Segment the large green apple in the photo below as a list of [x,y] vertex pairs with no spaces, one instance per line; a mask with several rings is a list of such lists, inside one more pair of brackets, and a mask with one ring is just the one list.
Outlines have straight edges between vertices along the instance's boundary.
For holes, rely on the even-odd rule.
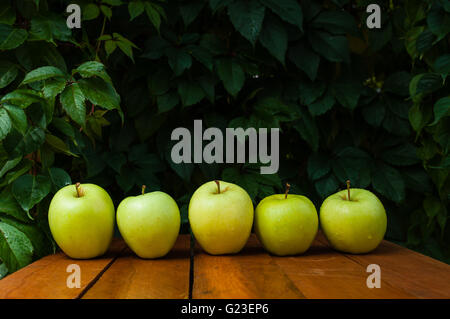
[[288,194],[289,185],[285,194],[277,194],[266,197],[257,205],[255,212],[255,231],[261,243],[266,250],[273,254],[281,256],[290,255],[294,255],[304,253],[311,245],[318,231],[318,217],[316,209],[313,203],[306,196],[292,194]]
[[115,220],[115,214],[113,202],[107,192],[102,188],[93,184],[81,184],[77,183],[76,185],[69,185],[62,188],[55,194],[50,204],[48,215],[49,224],[51,232],[56,242],[66,255],[72,258],[79,259],[87,259],[96,257],[104,254],[107,250],[113,237]]
[[212,181],[204,184],[195,191],[190,201],[188,210],[190,226],[195,237],[199,244],[207,253],[215,255],[237,253],[243,248],[249,238],[253,222],[254,212],[253,203],[247,192],[242,188],[234,184],[222,181]]
[[120,233],[130,248],[141,258],[156,258],[164,256],[171,250],[174,245],[180,230],[180,211],[174,199],[169,195],[163,192],[159,191],[144,194],[145,187],[143,187],[142,195],[125,198],[120,204],[117,210],[117,222]]
[[381,202],[374,194],[367,190],[363,189],[351,188],[348,185],[348,189],[339,192],[329,196],[323,203],[320,209],[320,219],[321,227],[325,235],[332,246],[339,251],[357,254],[370,252],[376,248],[382,240],[385,234],[387,225],[387,218],[385,210]]

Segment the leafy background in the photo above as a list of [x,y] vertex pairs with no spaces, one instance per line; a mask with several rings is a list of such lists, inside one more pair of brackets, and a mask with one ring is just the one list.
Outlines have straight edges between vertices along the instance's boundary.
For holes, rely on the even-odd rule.
[[[182,211],[183,232],[187,232],[187,205],[192,192],[204,182],[218,178],[237,183],[244,187],[256,203],[266,195],[283,191],[283,184],[288,181],[292,192],[309,196],[318,208],[325,197],[345,186],[345,180],[350,179],[353,186],[370,189],[380,197],[388,213],[388,239],[450,263],[450,228],[448,218],[450,156],[450,100],[447,76],[450,71],[450,0],[420,1],[379,1],[382,11],[382,29],[369,31],[366,26],[366,6],[375,1],[263,0],[124,1],[116,0],[81,1],[39,0],[1,1],[0,8],[0,278],[56,250],[47,223],[47,209],[53,194],[61,187],[76,181],[96,183],[109,191],[116,205],[126,196],[137,194],[143,183],[151,190],[161,189],[175,197]],[[277,127],[281,128],[280,171],[274,175],[260,175],[258,165],[194,164],[175,165],[170,158],[170,133],[176,126],[191,127],[194,119],[202,119],[205,127]],[[66,26],[66,5],[79,2],[83,12],[82,29],[69,30]]]

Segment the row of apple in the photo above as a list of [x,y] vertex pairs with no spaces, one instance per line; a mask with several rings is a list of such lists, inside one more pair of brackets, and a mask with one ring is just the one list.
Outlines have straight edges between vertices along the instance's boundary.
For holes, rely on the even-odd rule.
[[[200,186],[194,193],[190,201],[188,211],[189,221],[193,234],[200,245],[207,253],[216,255],[237,253],[246,245],[254,222],[254,229],[263,247],[270,253],[282,256],[303,254],[311,245],[317,233],[320,219],[321,228],[331,245],[338,250],[351,253],[366,253],[376,248],[383,238],[386,230],[387,219],[384,207],[378,198],[368,190],[352,188],[347,181],[347,189],[330,196],[321,205],[319,219],[315,206],[306,196],[289,194],[289,183],[284,194],[277,194],[266,197],[257,206],[255,211],[251,199],[247,192],[238,185],[222,181],[211,181]],[[129,247],[141,258],[157,258],[166,255],[174,245],[180,230],[180,213],[176,202],[170,195],[159,191],[145,193],[145,185],[142,189],[142,195],[125,198],[118,207],[116,215],[112,200],[106,191],[97,185],[76,183],[60,189],[51,201],[48,214],[50,230],[58,246],[70,257],[78,259],[94,258],[106,252],[112,240],[116,219],[120,233]]]

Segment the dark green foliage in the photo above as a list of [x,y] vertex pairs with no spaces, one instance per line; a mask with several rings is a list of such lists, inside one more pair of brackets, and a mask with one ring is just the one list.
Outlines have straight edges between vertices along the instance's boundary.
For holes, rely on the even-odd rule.
[[[151,190],[163,189],[178,201],[182,214],[183,230],[188,232],[187,205],[194,190],[204,182],[218,178],[237,183],[247,190],[256,204],[266,195],[283,191],[283,183],[290,182],[292,192],[309,196],[318,208],[325,197],[345,187],[345,180],[350,179],[354,187],[368,188],[380,196],[388,212],[388,238],[445,261],[450,261],[448,210],[450,187],[450,108],[448,76],[450,69],[449,43],[450,17],[448,1],[379,1],[383,11],[381,30],[370,30],[365,27],[366,7],[370,2],[303,0],[195,0],[70,1],[52,0],[10,0],[0,3],[0,277],[54,250],[46,219],[49,202],[59,188],[77,181],[96,183],[108,190],[116,205],[126,196],[137,194],[144,183]],[[280,171],[274,175],[261,175],[256,164],[174,164],[170,158],[172,129],[180,126],[192,128],[194,119],[202,119],[206,127],[280,127]],[[80,3],[83,12],[82,29],[68,30],[65,25],[65,8],[70,3]]]

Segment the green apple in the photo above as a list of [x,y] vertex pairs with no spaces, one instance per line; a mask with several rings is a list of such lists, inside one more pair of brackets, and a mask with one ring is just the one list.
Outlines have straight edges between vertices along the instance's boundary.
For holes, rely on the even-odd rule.
[[204,184],[195,191],[190,201],[188,212],[190,225],[193,233],[200,246],[208,253],[214,255],[238,253],[245,245],[250,235],[254,216],[254,210],[252,200],[246,191],[237,185],[222,181],[212,181]]
[[311,245],[318,231],[318,216],[317,211],[313,203],[306,196],[292,194],[288,194],[290,185],[287,184],[286,194],[277,194],[266,197],[257,205],[255,212],[255,232],[264,248],[271,253],[279,256],[294,255],[304,253]]
[[145,186],[143,186],[142,195],[125,198],[120,204],[117,210],[117,222],[120,233],[129,247],[141,258],[158,258],[164,256],[171,250],[174,245],[180,230],[180,211],[174,199],[169,195],[160,191],[145,193]]
[[87,259],[96,257],[104,254],[108,249],[113,237],[115,220],[115,212],[113,203],[107,192],[102,188],[93,184],[82,184],[78,183],[75,185],[69,185],[62,188],[55,194],[49,206],[48,219],[51,232],[56,242],[66,255],[72,258],[79,259]]
[[334,194],[325,199],[320,209],[320,219],[321,227],[330,244],[337,250],[354,254],[370,252],[376,248],[382,240],[385,234],[387,225],[387,218],[385,210],[382,203],[374,194],[367,190],[363,189],[351,188],[348,180],[347,185],[347,189]]

